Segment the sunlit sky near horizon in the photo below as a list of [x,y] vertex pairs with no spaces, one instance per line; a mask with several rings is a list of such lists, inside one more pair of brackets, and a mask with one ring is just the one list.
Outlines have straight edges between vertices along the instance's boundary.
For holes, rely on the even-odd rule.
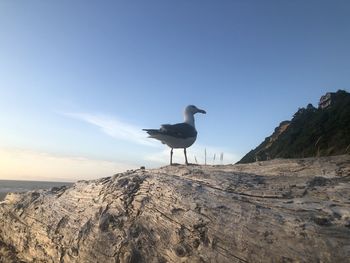
[[[148,139],[142,128],[157,128],[160,124],[182,122],[184,106],[193,104],[208,111],[206,115],[196,115],[196,126],[199,133],[195,145],[188,149],[189,161],[194,163],[194,155],[201,164],[204,159],[204,148],[208,153],[208,162],[213,163],[212,156],[224,152],[224,163],[234,163],[268,136],[281,121],[291,118],[298,108],[313,102],[315,106],[323,94],[341,89],[350,90],[350,2],[337,0],[254,1],[244,0],[207,1],[203,0],[178,1],[16,1],[0,1],[0,179],[69,181],[97,178],[144,165],[148,168],[169,164],[169,148],[156,141]],[[184,163],[182,151],[175,152],[175,162]]]

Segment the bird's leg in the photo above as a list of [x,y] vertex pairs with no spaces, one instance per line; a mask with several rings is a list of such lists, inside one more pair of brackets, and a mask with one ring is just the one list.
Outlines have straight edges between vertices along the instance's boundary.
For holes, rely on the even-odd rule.
[[188,164],[187,156],[186,149],[186,148],[184,148],[185,162],[187,166]]
[[170,155],[170,165],[174,164],[172,162],[173,151],[173,148],[171,148]]

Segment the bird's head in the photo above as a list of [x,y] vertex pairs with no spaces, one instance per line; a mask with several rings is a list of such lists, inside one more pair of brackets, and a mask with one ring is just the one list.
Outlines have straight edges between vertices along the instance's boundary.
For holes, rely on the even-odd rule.
[[185,115],[190,114],[195,115],[193,114],[200,113],[206,114],[206,111],[198,108],[197,107],[193,105],[190,105],[186,107],[185,110]]

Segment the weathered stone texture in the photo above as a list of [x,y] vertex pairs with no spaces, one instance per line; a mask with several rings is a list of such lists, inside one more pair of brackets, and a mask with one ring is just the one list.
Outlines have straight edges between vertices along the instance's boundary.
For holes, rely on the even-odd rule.
[[0,262],[98,262],[256,262],[350,262],[350,156],[345,156],[289,160],[277,160],[240,165],[216,166],[169,166],[158,169],[130,171],[94,181],[81,181],[70,187],[55,188],[47,191],[30,192],[23,194],[9,194],[4,202],[0,203]]

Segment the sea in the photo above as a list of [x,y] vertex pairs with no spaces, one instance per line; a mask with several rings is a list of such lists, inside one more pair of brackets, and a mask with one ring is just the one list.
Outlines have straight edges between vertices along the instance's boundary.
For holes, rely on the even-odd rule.
[[49,189],[53,187],[58,187],[66,185],[67,186],[71,185],[74,183],[64,182],[59,182],[37,181],[27,181],[7,180],[0,180],[0,201],[3,201],[7,193],[12,192],[23,192],[40,189]]

